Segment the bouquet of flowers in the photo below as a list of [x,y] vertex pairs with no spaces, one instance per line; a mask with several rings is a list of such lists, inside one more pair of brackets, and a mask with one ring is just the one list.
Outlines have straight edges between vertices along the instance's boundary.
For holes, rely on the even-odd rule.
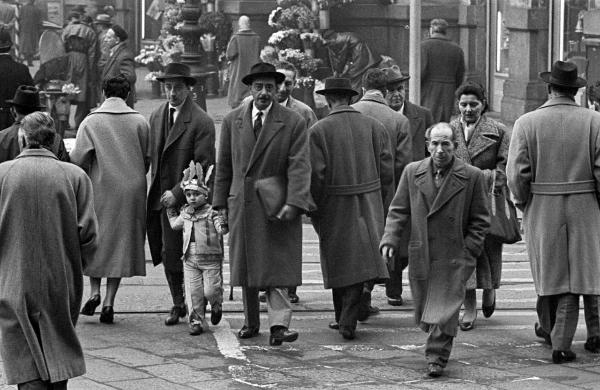
[[176,32],[175,26],[179,23],[183,21],[181,13],[182,6],[179,2],[174,4],[170,3],[166,4],[163,13],[163,22],[161,30],[161,33],[169,34],[173,34]]
[[164,73],[161,71],[152,71],[154,72],[150,72],[144,77],[144,81],[151,82],[157,81],[156,77],[162,76]]
[[319,43],[324,43],[323,39],[319,33],[312,33],[306,32],[300,34],[300,39],[303,41],[309,42],[315,44],[313,43],[321,42]]
[[300,76],[309,76],[314,73],[322,62],[322,59],[314,58],[306,53],[301,51],[297,49],[284,49],[279,52],[279,59],[285,61],[292,63],[298,70]]
[[147,66],[150,71],[156,71],[161,70],[164,66],[162,56],[164,55],[164,51],[161,46],[157,45],[148,45],[140,50],[140,54],[133,59],[138,63]]
[[184,51],[184,47],[183,38],[178,35],[170,35],[170,34],[162,39],[163,54],[161,55],[163,64],[167,65],[172,62],[177,62],[181,60],[181,55]]
[[78,86],[76,86],[72,83],[67,83],[62,86],[62,92],[71,95],[76,95],[80,93],[81,92]]
[[299,37],[299,31],[295,29],[287,29],[285,30],[277,31],[270,36],[268,40],[268,44],[277,48],[281,50],[288,48],[296,48],[301,47]]
[[299,4],[297,5],[293,5],[287,8],[278,7],[274,10],[273,10],[269,16],[268,22],[269,26],[278,29],[311,29],[315,27],[317,23],[316,17],[312,12],[310,8],[303,4]]
[[349,4],[350,4],[355,0],[317,0],[320,9],[323,10],[335,7],[340,7]]

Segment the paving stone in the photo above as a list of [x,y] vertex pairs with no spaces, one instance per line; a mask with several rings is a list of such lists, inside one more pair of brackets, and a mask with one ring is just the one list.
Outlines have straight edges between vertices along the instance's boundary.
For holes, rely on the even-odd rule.
[[206,355],[187,357],[179,357],[171,359],[172,362],[184,364],[198,369],[218,368],[222,368],[226,370],[228,365],[227,359],[220,357],[216,357],[208,354]]
[[335,385],[340,386],[344,384],[357,383],[371,382],[371,379],[363,375],[338,369],[335,365],[324,365],[315,367],[296,369],[288,373],[299,378],[318,382],[318,384],[325,386],[333,386]]
[[379,380],[383,380],[393,382],[402,382],[414,380],[418,380],[422,377],[423,373],[415,370],[400,368],[385,362],[379,362],[375,364],[368,362],[367,363],[357,364],[353,364],[349,366],[332,364],[328,364],[328,366],[334,367],[341,371],[346,371],[354,374],[363,375],[364,377]]
[[498,389],[513,390],[517,389],[520,390],[572,390],[577,387],[575,387],[572,385],[568,385],[555,382],[540,378],[535,379],[522,380],[500,383],[494,383],[493,386]]
[[294,371],[292,376],[292,372],[280,372],[267,369],[253,365],[248,364],[246,365],[233,365],[229,367],[229,373],[233,379],[241,383],[257,387],[263,387],[282,388],[292,386],[298,386],[300,383],[312,386],[317,377],[320,383],[320,378],[319,374],[313,371],[313,375],[308,375],[300,381],[298,380],[299,376],[295,375],[298,371],[302,372],[303,370]]
[[86,362],[87,372],[84,376],[99,383],[105,383],[113,381],[146,378],[150,376],[146,373],[137,369],[131,368],[102,359],[87,359]]
[[114,382],[113,381],[110,385],[118,389],[129,390],[150,390],[148,389],[157,390],[189,390],[194,388],[191,387],[166,381],[162,379],[154,378],[149,379],[144,379],[124,381]]
[[83,376],[84,377],[79,377],[68,380],[68,388],[73,390],[77,389],[94,390],[107,390],[114,389],[114,387],[93,381]]
[[173,363],[171,364],[163,364],[143,367],[142,369],[153,376],[175,383],[187,383],[212,380],[215,379],[224,379],[224,375],[217,375],[207,370],[202,370],[178,363]]
[[598,379],[598,375],[588,368],[584,370],[573,367],[574,363],[568,364],[549,364],[512,370],[512,372],[518,373],[526,377],[536,376],[556,383],[560,383],[568,385],[576,385],[580,383],[588,383]]
[[495,387],[478,383],[470,381],[458,379],[450,379],[442,377],[439,378],[423,380],[422,382],[411,384],[414,388],[423,389],[448,390],[493,390],[498,389]]
[[122,347],[115,348],[97,349],[87,351],[88,354],[99,358],[101,358],[125,365],[134,367],[161,364],[166,360],[162,357],[132,348]]
[[207,382],[190,383],[186,385],[196,389],[203,390],[209,389],[212,390],[219,390],[250,389],[254,390],[256,387],[241,383],[236,381],[232,379],[226,380],[219,380]]
[[471,382],[486,385],[496,381],[508,381],[523,378],[523,375],[505,370],[501,370],[478,366],[479,365],[469,365],[454,361],[451,360],[445,370],[446,376],[450,378],[456,378],[465,381],[466,383]]

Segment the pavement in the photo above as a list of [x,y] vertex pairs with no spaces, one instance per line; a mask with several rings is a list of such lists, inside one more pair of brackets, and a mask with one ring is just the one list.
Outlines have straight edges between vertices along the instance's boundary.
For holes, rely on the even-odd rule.
[[[326,389],[600,389],[600,356],[584,351],[583,344],[586,338],[585,324],[582,311],[573,348],[578,358],[572,363],[557,365],[551,363],[551,349],[533,334],[536,298],[524,242],[504,246],[502,284],[497,294],[497,310],[491,318],[485,320],[480,312],[474,330],[466,332],[459,331],[445,375],[437,379],[427,378],[424,351],[426,334],[414,326],[412,300],[405,273],[405,306],[395,307],[388,305],[383,286],[376,286],[372,301],[382,311],[359,325],[356,340],[348,341],[326,326],[334,317],[331,292],[323,289],[317,237],[309,223],[303,226],[303,285],[298,288],[300,302],[295,305],[291,328],[299,331],[300,337],[296,342],[274,347],[268,345],[268,321],[263,303],[261,317],[262,325],[260,337],[239,341],[236,334],[243,324],[240,288],[233,288],[234,300],[228,300],[229,266],[227,256],[224,265],[225,294],[224,313],[221,323],[200,336],[189,336],[185,322],[168,328],[163,322],[170,307],[170,298],[162,267],[153,267],[147,250],[147,276],[123,279],[115,304],[115,322],[112,326],[99,323],[97,313],[94,317],[81,316],[77,328],[87,364],[87,374],[69,381],[69,389],[93,390],[101,389]],[[208,111],[219,127],[227,108],[224,98],[207,100]],[[162,101],[141,98],[136,107],[146,117]],[[6,385],[0,364],[0,390],[17,388]],[[90,296],[87,280],[84,301]]]

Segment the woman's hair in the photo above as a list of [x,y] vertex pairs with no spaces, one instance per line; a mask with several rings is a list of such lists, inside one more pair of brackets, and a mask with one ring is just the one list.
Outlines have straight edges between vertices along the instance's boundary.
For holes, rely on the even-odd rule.
[[103,86],[102,87],[106,98],[113,97],[118,97],[124,100],[126,100],[130,91],[131,87],[129,82],[123,74],[118,75],[110,78],[106,78],[103,82]]
[[54,121],[50,115],[45,112],[37,111],[27,115],[22,119],[21,124],[25,137],[26,143],[29,148],[36,148],[45,147],[49,148],[53,145],[56,132],[54,126]]
[[472,81],[466,81],[458,87],[455,93],[456,100],[459,101],[462,95],[476,95],[477,99],[481,101],[484,107],[483,108],[482,113],[486,112],[488,108],[488,104],[486,96],[484,87],[480,84],[476,82]]

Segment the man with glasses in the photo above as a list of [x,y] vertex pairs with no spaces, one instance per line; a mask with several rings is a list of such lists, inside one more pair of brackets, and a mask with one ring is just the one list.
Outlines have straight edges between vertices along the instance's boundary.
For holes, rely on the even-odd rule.
[[302,227],[300,213],[311,210],[310,185],[310,175],[306,123],[300,115],[276,102],[277,85],[284,81],[285,75],[277,71],[273,65],[264,62],[253,65],[250,72],[241,81],[251,88],[253,103],[242,105],[225,116],[222,126],[214,190],[213,207],[228,218],[230,230],[229,240],[231,272],[231,286],[242,286],[245,322],[238,334],[241,339],[251,338],[259,335],[259,290],[266,290],[266,300],[269,319],[271,345],[280,345],[284,342],[294,342],[298,337],[298,332],[289,330],[292,308],[288,297],[287,286],[301,285],[302,241]]

